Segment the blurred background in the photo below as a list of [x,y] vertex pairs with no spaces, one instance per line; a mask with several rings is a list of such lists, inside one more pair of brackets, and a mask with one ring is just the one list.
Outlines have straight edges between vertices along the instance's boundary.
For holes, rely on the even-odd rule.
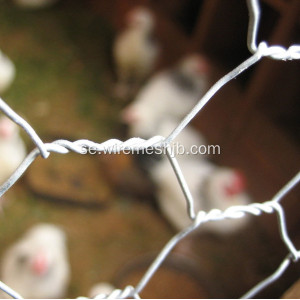
[[[197,52],[205,55],[210,65],[210,73],[207,81],[209,86],[250,56],[246,43],[248,16],[246,1],[234,0],[187,0],[183,1],[151,0],[59,0],[46,7],[27,7],[17,1],[0,0],[0,49],[15,65],[15,78],[9,87],[0,96],[35,129],[44,142],[62,138],[69,140],[88,139],[99,143],[112,138],[124,140],[129,138],[127,125],[122,121],[121,113],[135,98],[138,92],[153,74],[172,67],[186,54]],[[33,225],[43,222],[59,225],[66,233],[71,272],[70,280],[65,297],[87,296],[91,287],[98,282],[109,282],[118,288],[137,283],[154,257],[176,232],[159,210],[154,184],[130,155],[65,155],[51,154],[47,161],[39,157],[1,201],[0,224],[0,256]],[[210,144],[220,145],[222,153],[209,158],[213,163],[242,170],[247,180],[247,191],[253,202],[268,201],[299,170],[299,61],[285,62],[264,59],[219,91],[208,105],[192,121],[193,127],[204,135]],[[275,215],[265,215],[255,218],[242,230],[230,235],[220,236],[204,232],[183,241],[149,283],[140,296],[148,298],[237,298],[258,282],[273,272],[286,255],[286,249],[280,239]],[[153,17],[153,36],[160,50],[155,65],[125,100],[116,95],[117,68],[114,53],[115,41],[126,26],[126,16],[134,7],[143,5],[149,9]],[[300,1],[263,0],[262,5],[262,18],[258,39],[286,46],[300,42]],[[290,237],[296,246],[300,247],[299,222],[299,186],[283,200]],[[259,298],[279,298],[300,276],[299,264],[293,264],[279,281],[260,294]],[[28,153],[35,146],[22,131],[21,135]]]

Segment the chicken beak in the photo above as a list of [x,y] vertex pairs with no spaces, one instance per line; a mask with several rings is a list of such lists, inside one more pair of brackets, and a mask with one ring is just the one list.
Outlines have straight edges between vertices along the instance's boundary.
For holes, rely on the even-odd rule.
[[122,121],[126,124],[133,124],[137,122],[138,121],[138,117],[134,110],[127,108],[129,109],[126,109],[122,112],[121,117]]
[[2,119],[0,122],[0,137],[4,139],[7,139],[12,135],[13,129],[12,121],[11,121],[7,119]]

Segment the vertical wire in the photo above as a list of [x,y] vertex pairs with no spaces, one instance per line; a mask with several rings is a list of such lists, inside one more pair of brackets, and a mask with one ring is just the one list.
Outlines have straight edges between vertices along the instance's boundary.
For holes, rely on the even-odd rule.
[[179,184],[186,200],[187,206],[187,211],[189,216],[192,220],[195,218],[194,201],[193,197],[187,184],[184,176],[183,175],[179,165],[178,162],[174,156],[173,158],[170,148],[169,144],[166,148],[167,150],[167,156],[175,174],[177,178]]
[[249,16],[248,30],[247,37],[247,44],[248,48],[251,53],[255,53],[257,50],[257,36],[260,18],[260,9],[259,4],[257,0],[247,0],[247,4]]
[[290,239],[287,232],[286,223],[285,217],[283,209],[280,204],[276,203],[278,202],[273,202],[273,207],[277,213],[278,223],[280,234],[282,240],[290,252],[290,253],[292,256],[294,261],[297,261],[298,257],[298,252],[294,245]]

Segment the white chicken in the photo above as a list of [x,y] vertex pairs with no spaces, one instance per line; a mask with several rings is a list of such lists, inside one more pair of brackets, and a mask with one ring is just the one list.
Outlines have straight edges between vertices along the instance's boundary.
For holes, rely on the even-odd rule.
[[157,134],[157,130],[160,123],[165,118],[172,118],[179,121],[188,113],[208,88],[208,77],[210,68],[207,60],[203,57],[197,54],[192,54],[187,56],[180,62],[176,68],[169,70],[163,71],[153,76],[145,86],[138,94],[134,101],[122,111],[121,116],[124,123],[128,124],[129,128],[129,135],[144,138],[149,138]]
[[124,98],[135,88],[149,75],[154,68],[159,54],[159,48],[157,43],[153,38],[154,19],[152,14],[148,8],[142,7],[136,7],[128,13],[126,17],[127,23],[127,27],[116,38],[113,47],[113,56],[115,64],[118,82],[116,86],[116,93],[119,97]]
[[14,63],[4,54],[0,51],[0,94],[2,94],[5,90],[9,89],[8,88],[12,83],[15,77],[16,72]]
[[70,270],[68,258],[65,233],[57,226],[50,224],[39,224],[30,229],[22,238],[6,251],[2,263],[2,274],[1,278],[3,282],[20,294],[23,298],[60,298],[64,297],[67,289],[70,277]]
[[19,129],[17,125],[5,116],[1,116],[0,119],[0,185],[4,183],[4,181],[8,179],[24,159],[26,155],[26,148],[24,143],[22,139],[19,134]]
[[[250,201],[248,196],[245,192],[245,181],[242,175],[235,170],[223,167],[218,167],[205,160],[196,161],[192,159],[185,159],[180,161],[180,166],[186,181],[194,200],[195,213],[202,210],[207,212],[214,208],[222,210],[234,205],[248,205]],[[154,166],[150,172],[151,176],[157,187],[157,196],[158,204],[162,213],[176,230],[181,230],[187,227],[192,222],[188,216],[187,211],[187,204],[175,175],[170,164],[167,160],[162,160]],[[213,232],[221,235],[233,233],[241,228],[248,222],[247,218],[230,219],[219,221],[209,222],[200,226],[200,229]]]
[[50,6],[59,0],[13,0],[14,3],[18,6],[25,9],[36,9],[45,8]]

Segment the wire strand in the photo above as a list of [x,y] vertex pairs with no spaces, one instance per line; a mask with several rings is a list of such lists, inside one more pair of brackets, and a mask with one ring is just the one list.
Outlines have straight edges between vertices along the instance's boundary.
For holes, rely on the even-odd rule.
[[256,295],[274,282],[279,278],[282,276],[282,275],[286,270],[290,264],[291,262],[291,260],[289,256],[287,256],[283,261],[275,272],[271,275],[256,285],[240,298],[243,299],[248,299],[252,298]]

